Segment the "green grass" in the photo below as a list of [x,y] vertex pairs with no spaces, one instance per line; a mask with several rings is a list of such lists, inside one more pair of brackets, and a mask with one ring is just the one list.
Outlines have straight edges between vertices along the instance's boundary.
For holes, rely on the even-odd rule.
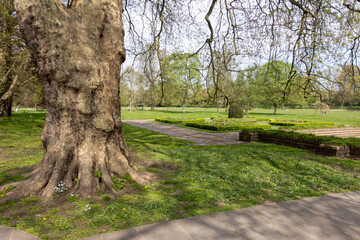
[[278,110],[278,114],[274,115],[272,109],[258,109],[250,111],[250,116],[255,117],[268,117],[274,119],[292,119],[307,120],[327,122],[332,122],[340,124],[356,125],[360,125],[360,111],[352,111],[348,110],[336,109],[329,111],[326,115],[322,116],[320,112],[316,112],[312,109],[289,109],[288,111]]
[[[342,109],[336,109],[332,110],[323,116],[318,112],[316,112],[312,109],[289,109],[288,111],[278,110],[278,112],[275,116],[272,109],[254,109],[244,118],[249,117],[253,118],[262,117],[274,119],[292,119],[307,120],[327,122],[332,122],[340,124],[356,125],[360,125],[360,111],[354,111]],[[170,107],[168,108],[165,107],[161,108],[155,108],[155,111],[149,111],[148,108],[144,111],[139,110],[137,111],[129,111],[123,108],[122,115],[122,120],[137,119],[146,119],[165,118],[169,117],[174,118],[209,118],[215,116],[221,116],[226,117],[227,115],[223,108],[219,114],[216,108],[200,108],[190,107],[186,108],[186,113],[183,114],[181,108]]]
[[[264,203],[322,195],[333,192],[360,190],[360,161],[321,157],[298,149],[270,144],[256,143],[227,146],[190,146],[189,142],[165,135],[124,124],[124,135],[129,146],[136,156],[142,159],[150,159],[163,163],[143,170],[160,174],[162,179],[148,187],[135,184],[127,175],[114,184],[118,184],[120,196],[115,197],[103,192],[84,199],[64,193],[46,202],[36,197],[30,197],[0,205],[0,224],[17,227],[45,239],[75,239],[162,221],[252,206]],[[20,167],[33,164],[41,160],[43,153],[40,140],[41,128],[35,125],[43,122],[44,113],[31,112],[26,114],[16,113],[13,118],[0,120],[0,150],[1,154],[0,185],[21,179],[21,175],[15,170]],[[6,191],[0,187],[2,196]],[[209,111],[208,115],[215,115]]]

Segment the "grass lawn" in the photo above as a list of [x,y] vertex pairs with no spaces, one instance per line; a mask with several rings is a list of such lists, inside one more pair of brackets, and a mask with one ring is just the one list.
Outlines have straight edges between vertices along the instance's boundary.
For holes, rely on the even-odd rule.
[[[144,170],[157,173],[162,179],[150,186],[141,186],[134,183],[128,176],[124,176],[125,188],[115,197],[102,192],[85,199],[63,193],[46,202],[36,197],[30,197],[0,205],[0,224],[17,227],[45,239],[75,239],[171,219],[175,219],[252,206],[264,203],[322,195],[332,192],[360,190],[360,161],[321,157],[298,149],[270,144],[256,143],[227,146],[189,146],[188,142],[165,135],[124,124],[124,135],[131,150],[141,159],[151,159],[160,163]],[[40,138],[44,112],[15,113],[11,119],[3,118],[0,122],[0,185],[23,179],[17,168],[35,163],[41,160],[43,153]],[[200,117],[213,116],[216,110],[212,109],[198,114],[196,112],[190,113]],[[143,111],[143,118],[155,118],[150,116],[162,113],[161,111],[153,112]],[[125,110],[122,116],[126,119],[131,118]],[[7,192],[0,186],[0,196]],[[133,114],[141,114],[140,110]]]
[[[332,110],[323,116],[318,112],[316,112],[312,109],[289,109],[288,111],[278,110],[278,112],[275,116],[272,109],[253,109],[248,115],[244,115],[252,118],[259,117],[266,117],[274,119],[295,119],[304,120],[321,121],[338,123],[339,124],[360,125],[360,111],[354,111],[338,109]],[[131,112],[125,108],[122,111],[122,120],[137,119],[146,119],[165,118],[169,117],[174,118],[209,118],[215,116],[227,116],[227,114],[222,108],[219,114],[217,113],[216,108],[200,108],[190,107],[186,108],[186,113],[182,113],[180,107],[172,107],[168,108],[155,108],[155,111],[151,111],[147,110],[143,111],[140,110]]]

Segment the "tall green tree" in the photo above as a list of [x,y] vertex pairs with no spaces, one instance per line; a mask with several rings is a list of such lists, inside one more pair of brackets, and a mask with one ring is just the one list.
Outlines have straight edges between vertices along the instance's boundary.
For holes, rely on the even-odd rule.
[[282,61],[272,61],[263,65],[255,74],[256,90],[261,98],[261,102],[264,104],[269,104],[273,106],[274,110],[274,114],[276,114],[279,107],[284,105],[291,96],[292,91],[296,91],[295,87],[299,85],[294,83],[300,78],[294,77],[291,82],[291,84],[288,83],[289,79],[289,75],[292,68],[290,64],[285,63]]
[[199,87],[200,83],[200,74],[199,70],[201,67],[201,63],[199,58],[197,54],[182,53],[176,52],[166,57],[163,65],[164,71],[166,75],[167,80],[171,82],[173,86],[177,89],[178,94],[182,108],[182,112],[185,113],[185,106],[190,95],[196,93],[195,89]]

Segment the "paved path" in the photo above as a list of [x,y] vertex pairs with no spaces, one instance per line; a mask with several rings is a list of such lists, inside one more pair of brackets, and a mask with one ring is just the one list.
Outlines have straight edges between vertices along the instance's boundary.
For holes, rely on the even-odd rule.
[[179,138],[187,140],[191,142],[195,143],[195,145],[228,145],[244,143],[239,141],[239,132],[221,133],[212,133],[184,128],[178,127],[172,125],[153,122],[150,120],[125,120],[122,122],[150,130],[156,131],[161,133],[173,136]]
[[25,232],[21,231],[16,231],[16,229],[11,227],[3,226],[0,225],[0,240],[38,240],[38,238]]
[[[82,239],[83,240],[360,240],[360,191],[354,192],[340,193],[297,200],[261,205],[253,207],[201,216],[157,223],[125,230],[100,235]],[[0,226],[0,240],[34,240],[38,238],[19,231],[16,231],[12,228]]]
[[126,230],[105,234],[84,239],[83,240],[165,240],[247,240],[349,240],[355,240],[360,239],[360,191],[356,192],[342,193],[291,201],[287,201],[274,204],[261,205],[254,207],[177,220],[153,224]]

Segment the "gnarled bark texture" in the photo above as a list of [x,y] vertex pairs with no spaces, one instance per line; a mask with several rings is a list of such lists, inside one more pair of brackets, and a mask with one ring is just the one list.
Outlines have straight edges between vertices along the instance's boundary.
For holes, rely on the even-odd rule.
[[54,188],[62,180],[70,190],[84,196],[92,194],[100,189],[112,189],[112,177],[129,173],[137,183],[147,184],[150,177],[143,172],[138,172],[132,164],[132,158],[123,137],[120,116],[119,83],[120,67],[125,58],[125,50],[123,46],[124,34],[122,20],[122,5],[121,0],[74,0],[71,8],[64,7],[59,0],[14,0],[14,7],[17,12],[20,26],[28,47],[37,65],[38,74],[43,86],[47,113],[42,138],[46,151],[44,158],[37,166],[31,178],[19,184],[12,194],[16,196],[26,196],[32,194],[39,194],[49,198],[54,192]]

